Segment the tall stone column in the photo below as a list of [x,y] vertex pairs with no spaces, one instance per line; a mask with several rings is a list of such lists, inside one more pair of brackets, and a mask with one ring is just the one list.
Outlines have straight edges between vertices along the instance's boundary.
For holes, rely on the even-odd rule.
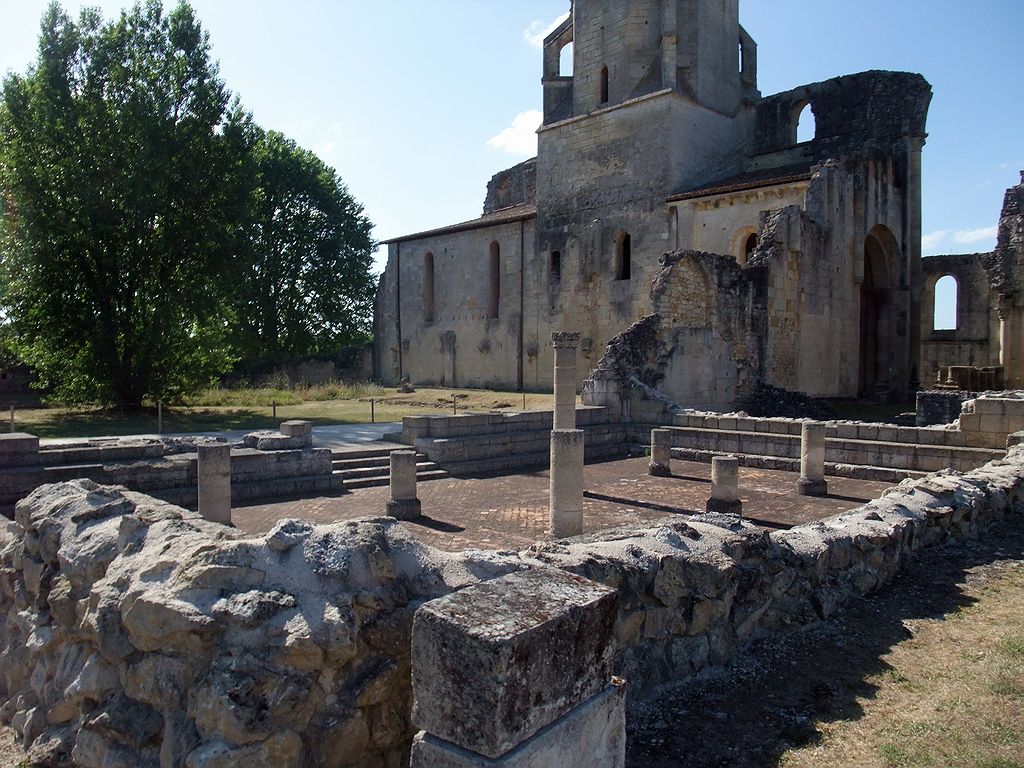
[[651,460],[649,466],[649,474],[653,476],[666,477],[671,476],[671,448],[672,432],[668,429],[654,429],[651,433]]
[[231,445],[224,443],[199,445],[197,463],[198,491],[198,510],[203,519],[231,526]]
[[805,421],[802,426],[801,443],[801,475],[798,485],[798,492],[805,496],[827,496],[827,484],[825,478],[825,441],[826,425],[821,422],[815,422]]
[[421,514],[421,503],[417,496],[417,455],[415,450],[401,451],[390,452],[390,491],[391,497],[386,504],[386,514],[400,520],[412,520],[418,518]]
[[706,511],[728,514],[742,515],[742,502],[739,496],[739,461],[736,457],[729,456],[725,457],[713,457],[712,462],[712,493],[706,504]]
[[583,478],[584,456],[584,433],[580,430],[556,430],[551,433],[550,468],[550,533],[555,539],[580,535],[583,530]]
[[555,400],[553,430],[574,430],[576,426],[576,383],[577,371],[576,364],[577,350],[581,335],[577,332],[553,332],[552,343],[554,350],[554,396]]

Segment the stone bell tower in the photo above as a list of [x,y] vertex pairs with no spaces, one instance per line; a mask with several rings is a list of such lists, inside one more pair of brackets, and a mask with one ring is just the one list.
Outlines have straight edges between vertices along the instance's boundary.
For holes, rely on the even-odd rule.
[[[738,0],[576,0],[571,7],[570,17],[545,40],[544,57],[545,124],[619,105],[638,97],[664,90],[673,90],[694,103],[725,114],[736,114],[744,96],[756,96],[756,45],[738,23]],[[561,50],[570,43],[574,44],[572,73],[559,72]]]
[[[548,263],[559,264],[559,280],[547,276],[543,313],[553,329],[574,329],[600,347],[624,327],[650,311],[649,286],[660,256],[672,247],[673,231],[665,200],[676,192],[742,170],[757,93],[755,44],[739,24],[738,0],[574,0],[569,17],[544,42],[544,120],[540,129],[536,167],[537,189],[536,262],[531,269],[543,281]],[[562,51],[573,44],[573,72],[561,71]]]
[[[598,279],[614,257],[610,250],[628,234],[629,255],[639,270],[610,268],[613,280],[622,280],[626,274],[640,281],[666,248],[667,226],[664,215],[656,214],[670,195],[682,188],[741,168],[744,145],[756,98],[756,45],[739,24],[738,0],[574,0],[569,18],[546,38],[544,48],[544,121],[540,130],[537,166],[538,252],[570,253],[585,280]],[[561,52],[573,44],[573,72],[560,72]]]

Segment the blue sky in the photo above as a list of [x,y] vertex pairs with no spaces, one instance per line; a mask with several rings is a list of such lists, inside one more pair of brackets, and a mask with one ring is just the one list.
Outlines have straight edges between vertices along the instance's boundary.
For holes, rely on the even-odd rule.
[[[541,103],[539,39],[553,21],[568,10],[568,0],[438,0],[428,3],[411,0],[289,0],[192,0],[210,38],[225,81],[262,125],[285,133],[335,166],[375,223],[378,240],[479,216],[487,181],[493,173],[525,158],[533,143],[532,126]],[[924,157],[924,213],[925,254],[991,250],[1003,193],[1024,167],[1024,99],[1020,99],[1019,33],[1024,27],[1024,2],[1017,0],[858,0],[849,4],[816,0],[741,0],[741,20],[759,44],[760,88],[765,95],[838,75],[872,68],[920,71],[935,90]],[[34,57],[38,27],[46,0],[0,0],[0,72],[25,70]],[[119,0],[92,1],[110,18],[125,4]],[[66,0],[65,7],[75,16],[84,2]]]

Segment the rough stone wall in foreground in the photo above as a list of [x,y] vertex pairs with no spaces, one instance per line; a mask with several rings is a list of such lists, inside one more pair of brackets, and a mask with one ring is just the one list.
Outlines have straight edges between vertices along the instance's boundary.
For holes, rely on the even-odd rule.
[[15,725],[42,764],[96,766],[400,766],[414,734],[409,723],[409,649],[411,616],[419,602],[520,569],[554,565],[615,588],[619,593],[615,671],[628,680],[634,701],[667,683],[726,662],[756,637],[828,619],[845,601],[881,588],[915,549],[977,535],[981,528],[1011,512],[1024,513],[1024,447],[1013,447],[1007,457],[965,475],[947,472],[903,484],[879,500],[816,524],[773,535],[726,517],[675,518],[650,527],[630,527],[572,540],[539,544],[526,552],[441,554],[417,542],[394,521],[372,519],[319,527],[289,520],[262,538],[246,539],[149,498],[80,481],[43,487],[19,505],[17,519],[0,531],[0,589],[4,615],[0,664],[8,702],[0,714]]

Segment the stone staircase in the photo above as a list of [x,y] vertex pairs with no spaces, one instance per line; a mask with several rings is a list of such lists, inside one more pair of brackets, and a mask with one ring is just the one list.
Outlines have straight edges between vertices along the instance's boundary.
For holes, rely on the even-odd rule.
[[[390,483],[390,452],[397,450],[409,450],[404,446],[348,450],[332,450],[332,463],[333,475],[341,480],[346,490],[385,486]],[[417,453],[417,478],[418,482],[447,478],[449,474],[421,453]]]

